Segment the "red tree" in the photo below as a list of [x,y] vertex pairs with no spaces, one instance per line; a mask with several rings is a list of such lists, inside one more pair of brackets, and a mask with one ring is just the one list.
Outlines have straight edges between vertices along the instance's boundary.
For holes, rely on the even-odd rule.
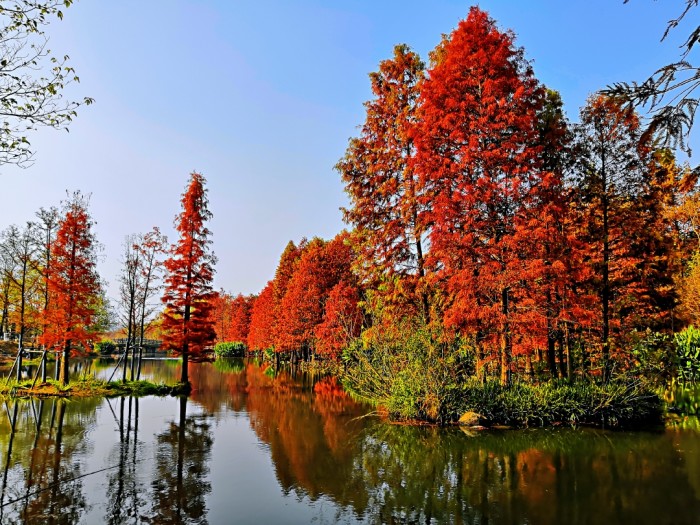
[[299,261],[308,244],[307,240],[303,238],[297,247],[292,240],[287,245],[280,256],[280,260],[275,272],[275,276],[273,280],[273,310],[274,314],[272,328],[272,339],[274,348],[278,352],[282,351],[279,342],[284,336],[279,325],[279,321],[283,313],[282,306],[282,301],[286,294],[289,283],[297,267]]
[[421,314],[426,321],[429,316],[429,296],[425,287],[426,226],[421,219],[426,203],[421,197],[421,188],[412,162],[415,152],[413,136],[416,123],[419,86],[424,76],[424,66],[419,57],[404,44],[394,47],[394,58],[380,62],[379,71],[370,74],[372,92],[376,98],[365,103],[366,119],[359,137],[351,139],[345,156],[337,165],[352,205],[344,211],[344,220],[354,226],[352,242],[358,254],[356,269],[365,287],[380,295],[383,305],[399,307],[394,315]]
[[352,249],[347,245],[348,234],[343,232],[330,241],[325,242],[318,238],[311,241],[305,249],[289,282],[286,293],[281,303],[281,314],[277,322],[278,329],[275,345],[278,350],[289,352],[300,350],[306,359],[314,347],[316,327],[322,323],[327,299],[331,289],[342,280],[348,281],[352,279],[350,268],[352,260]]
[[228,341],[235,341],[246,342],[249,334],[252,307],[254,300],[254,296],[245,296],[238,294],[231,302],[231,329]]
[[669,258],[672,250],[671,227],[662,210],[666,194],[674,189],[655,182],[655,174],[662,171],[658,165],[649,137],[642,134],[639,118],[633,110],[610,98],[594,96],[581,111],[581,123],[578,129],[578,142],[576,179],[581,238],[586,242],[588,261],[592,276],[589,282],[591,289],[598,297],[597,326],[600,332],[604,378],[609,378],[612,372],[611,351],[616,340],[633,329],[651,324],[654,329],[661,327],[676,302],[672,287],[673,272]]
[[83,348],[87,348],[91,340],[89,329],[94,320],[101,290],[96,268],[96,241],[91,229],[93,224],[87,210],[87,200],[77,192],[64,206],[64,214],[51,247],[52,255],[51,267],[47,274],[48,292],[49,299],[46,314],[46,329],[42,337],[42,343],[49,347],[59,347],[62,351],[62,358],[60,362],[59,380],[65,385],[69,379],[69,360],[72,352],[77,351],[76,345],[81,344]]
[[215,323],[216,343],[230,341],[232,309],[232,297],[222,289],[219,293],[218,291],[212,300],[212,317]]
[[416,169],[420,172],[426,198],[433,204],[425,220],[431,227],[429,261],[446,292],[445,322],[475,340],[487,360],[497,359],[502,382],[508,382],[514,346],[519,343],[530,313],[522,300],[526,292],[523,283],[537,278],[542,268],[531,264],[532,249],[542,236],[549,236],[552,225],[532,230],[532,221],[548,211],[543,206],[545,195],[558,180],[542,170],[537,122],[544,94],[521,50],[515,47],[513,33],[500,31],[485,12],[473,6],[468,16],[435,50],[429,77],[421,86],[420,121],[416,136]]
[[358,289],[348,284],[344,280],[340,282],[332,288],[325,303],[325,308],[322,322],[314,328],[314,332],[316,343],[316,351],[320,354],[332,358],[336,358],[342,350],[348,347],[350,343],[360,335],[363,322],[363,315],[358,303],[360,299]]
[[182,211],[176,218],[175,226],[180,236],[176,244],[171,247],[169,256],[164,263],[166,272],[164,297],[165,309],[163,318],[164,346],[182,357],[182,371],[181,382],[189,386],[188,369],[188,360],[202,360],[206,347],[215,340],[213,320],[211,316],[212,300],[215,295],[211,284],[213,279],[215,258],[210,249],[209,231],[205,224],[212,216],[209,210],[204,178],[200,174],[193,172],[181,201]]
[[217,342],[231,342],[238,341],[246,343],[248,337],[251,313],[252,306],[255,298],[254,296],[245,296],[238,294],[235,298],[222,290],[216,296],[213,302],[213,318],[215,319],[216,337]]
[[273,346],[272,332],[274,325],[275,316],[274,307],[274,286],[273,281],[269,281],[257,297],[252,303],[251,316],[247,341],[248,347],[252,350],[266,350]]

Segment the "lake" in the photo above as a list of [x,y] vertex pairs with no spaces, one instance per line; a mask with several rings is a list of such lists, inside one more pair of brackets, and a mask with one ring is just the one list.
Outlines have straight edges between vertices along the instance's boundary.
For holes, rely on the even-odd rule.
[[[664,431],[616,432],[594,429],[566,429],[466,432],[458,428],[419,427],[389,424],[370,414],[370,409],[350,399],[334,379],[286,370],[276,373],[251,361],[229,360],[191,365],[190,374],[194,390],[190,398],[55,399],[6,401],[0,415],[0,523],[173,524],[417,523],[532,524],[700,524],[700,426],[692,418]],[[175,381],[181,372],[178,361],[145,361],[143,375],[157,381]],[[94,364],[88,373],[109,374],[112,368]]]

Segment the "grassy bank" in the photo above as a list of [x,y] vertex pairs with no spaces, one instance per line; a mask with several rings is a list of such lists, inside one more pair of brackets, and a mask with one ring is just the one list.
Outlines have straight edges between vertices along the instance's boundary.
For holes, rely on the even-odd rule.
[[413,390],[387,385],[390,392],[381,396],[361,388],[345,376],[344,386],[355,396],[372,404],[396,421],[424,421],[441,424],[455,423],[467,414],[464,422],[469,425],[524,427],[537,427],[557,425],[589,425],[614,428],[634,428],[661,424],[663,420],[663,402],[657,394],[634,383],[613,382],[608,384],[552,382],[538,385],[528,384],[501,385],[495,381],[482,382],[471,379],[463,383],[448,386],[441,396],[424,391],[420,387]]
[[27,380],[18,383],[14,381],[0,384],[0,396],[29,397],[33,396],[44,397],[112,397],[129,395],[134,396],[146,396],[150,395],[165,396],[185,395],[189,393],[189,387],[180,383],[173,385],[158,384],[148,381],[109,382],[93,378],[85,378],[72,381],[65,386],[51,379],[44,383],[37,383],[32,389],[32,381]]
[[436,343],[430,332],[405,330],[406,336],[396,341],[380,341],[373,346],[357,347],[345,353],[345,369],[340,376],[345,388],[355,396],[376,406],[395,421],[424,421],[440,424],[454,424],[466,413],[473,413],[468,424],[522,427],[559,425],[590,425],[623,428],[658,425],[663,422],[664,402],[652,386],[637,379],[621,377],[605,384],[580,377],[572,381],[558,380],[536,382],[516,381],[505,387],[495,378],[477,379],[474,353],[467,347],[456,343],[452,346]]

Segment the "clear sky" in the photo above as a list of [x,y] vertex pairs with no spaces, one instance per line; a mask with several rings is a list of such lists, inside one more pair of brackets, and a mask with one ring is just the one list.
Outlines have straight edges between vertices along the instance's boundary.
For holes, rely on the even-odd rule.
[[[394,44],[407,43],[427,61],[428,52],[468,14],[469,2],[446,0],[79,0],[49,27],[50,46],[57,55],[69,54],[82,82],[69,90],[75,97],[92,96],[96,104],[81,110],[69,133],[43,130],[32,138],[38,154],[31,169],[0,166],[0,228],[30,220],[40,206],[58,205],[68,191],[89,192],[97,236],[104,247],[99,268],[114,298],[124,236],[159,226],[173,239],[172,219],[179,211],[179,199],[192,169],[203,173],[208,181],[214,248],[219,259],[215,285],[234,293],[257,293],[272,276],[286,242],[316,235],[329,239],[344,227],[339,209],[347,202],[334,166],[364,118],[363,102],[370,97],[368,74],[391,55]],[[686,2],[599,0],[484,0],[479,3],[505,29],[513,30],[542,83],[561,92],[569,118],[574,120],[588,95],[614,81],[643,79],[657,67],[677,58],[680,41],[698,21],[689,19],[668,42],[659,43],[667,22]]]

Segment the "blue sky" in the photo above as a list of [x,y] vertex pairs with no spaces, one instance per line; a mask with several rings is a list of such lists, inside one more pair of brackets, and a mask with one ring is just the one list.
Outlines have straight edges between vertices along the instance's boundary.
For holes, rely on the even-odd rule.
[[[0,227],[29,220],[40,206],[58,205],[69,190],[90,193],[97,235],[104,247],[99,268],[114,298],[124,236],[159,226],[172,237],[172,220],[179,211],[179,199],[191,170],[200,171],[208,179],[214,248],[219,259],[215,285],[235,293],[257,293],[272,276],[285,243],[306,236],[332,237],[344,227],[339,208],[347,203],[334,166],[364,118],[363,102],[370,98],[368,74],[391,55],[394,44],[407,43],[427,61],[428,52],[467,15],[470,3],[447,0],[416,1],[410,0],[121,0],[117,2],[79,0],[49,27],[50,47],[59,55],[68,54],[82,81],[68,94],[95,97],[95,104],[80,111],[69,132],[41,131],[32,136],[37,155],[32,168],[0,167],[3,201],[0,207]],[[666,43],[659,43],[667,21],[681,10],[684,2],[601,0],[485,0],[479,3],[505,29],[513,30],[542,83],[561,92],[569,118],[574,120],[589,94],[616,80],[641,80],[659,66],[677,58],[679,43],[696,21],[689,18]]]

